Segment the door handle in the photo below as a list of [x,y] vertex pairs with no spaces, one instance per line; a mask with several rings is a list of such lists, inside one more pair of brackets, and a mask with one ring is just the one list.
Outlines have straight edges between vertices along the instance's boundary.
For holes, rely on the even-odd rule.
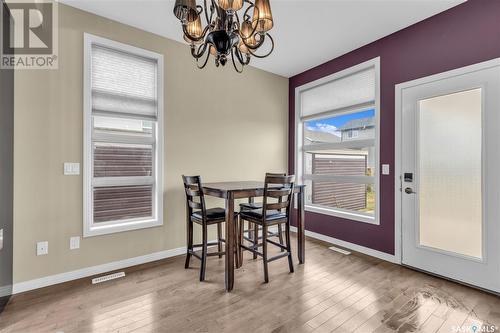
[[411,194],[416,194],[416,192],[414,192],[412,188],[408,187],[406,187],[404,191],[406,192],[404,193]]

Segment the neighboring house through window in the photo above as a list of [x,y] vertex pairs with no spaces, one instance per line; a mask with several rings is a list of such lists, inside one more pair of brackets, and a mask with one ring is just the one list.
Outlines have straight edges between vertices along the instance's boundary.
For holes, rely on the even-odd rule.
[[378,224],[378,190],[379,184],[378,169],[379,141],[379,58],[364,63],[296,88],[296,172],[300,181],[306,185],[306,210],[374,224]]
[[162,92],[163,86],[162,72],[163,64],[162,55],[95,36],[85,34],[84,41],[84,209],[84,236],[91,236],[155,226],[163,225],[162,190],[162,150],[163,126],[162,122],[163,104]]

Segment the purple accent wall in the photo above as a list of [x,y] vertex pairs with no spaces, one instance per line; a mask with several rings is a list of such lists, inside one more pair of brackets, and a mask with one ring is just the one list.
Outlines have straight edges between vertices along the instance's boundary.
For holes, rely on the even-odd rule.
[[337,58],[290,78],[289,85],[289,172],[294,174],[295,114],[295,88],[304,84],[350,67],[376,57],[380,57],[381,64],[380,117],[380,163],[388,163],[391,167],[391,176],[380,176],[380,225],[372,225],[319,214],[306,212],[306,229],[315,232],[367,247],[390,254],[394,254],[395,197],[394,189],[395,131],[395,88],[396,84],[484,61],[500,57],[500,0],[470,0],[469,1]]

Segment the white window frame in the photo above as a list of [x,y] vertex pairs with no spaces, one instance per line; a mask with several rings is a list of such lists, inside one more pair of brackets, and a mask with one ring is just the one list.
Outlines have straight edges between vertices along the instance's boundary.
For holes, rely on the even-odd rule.
[[[366,110],[371,108],[375,109],[375,137],[374,176],[325,176],[329,180],[337,180],[343,182],[348,182],[364,184],[369,184],[373,183],[375,188],[375,211],[373,215],[354,212],[337,208],[332,208],[316,205],[305,204],[306,211],[328,215],[360,222],[378,225],[380,224],[380,164],[379,160],[380,152],[380,56],[362,63],[333,74],[295,88],[295,168],[298,182],[301,184],[305,183],[303,172],[305,168],[303,141],[303,134],[304,122],[312,120],[319,119]],[[375,68],[375,100],[372,102],[360,104],[319,113],[314,115],[301,117],[301,93],[312,88],[328,83],[370,68]],[[309,145],[309,150],[315,146],[318,148],[342,148],[343,145],[350,147],[353,145],[352,141],[333,143],[334,144],[325,143]],[[368,141],[372,142],[372,140],[358,140],[353,142],[360,147],[364,147]],[[322,175],[318,175],[315,179],[326,178]]]
[[[84,107],[83,158],[83,236],[87,237],[140,229],[154,227],[163,225],[163,106],[164,101],[163,92],[164,83],[163,78],[163,55],[153,52],[104,38],[84,33],[84,67],[83,101]],[[100,180],[93,178],[93,155],[92,148],[93,144],[92,101],[92,77],[91,70],[93,45],[99,45],[126,53],[157,60],[157,117],[156,126],[153,126],[153,140],[149,139],[154,148],[153,175],[153,217],[145,219],[141,218],[107,222],[93,223],[93,186],[98,185],[102,186],[109,185],[142,185],[138,182],[151,184],[150,177],[136,177],[132,183],[130,177],[118,177],[110,184],[105,179]],[[123,135],[123,143],[127,143],[127,137]]]

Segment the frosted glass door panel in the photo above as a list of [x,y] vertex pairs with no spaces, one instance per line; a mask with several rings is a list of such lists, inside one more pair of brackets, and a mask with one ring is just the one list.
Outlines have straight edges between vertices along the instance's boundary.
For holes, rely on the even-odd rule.
[[482,90],[481,88],[431,98],[419,101],[418,149],[419,157],[419,188],[417,192],[419,200],[419,235],[420,245],[482,259],[482,152]]

